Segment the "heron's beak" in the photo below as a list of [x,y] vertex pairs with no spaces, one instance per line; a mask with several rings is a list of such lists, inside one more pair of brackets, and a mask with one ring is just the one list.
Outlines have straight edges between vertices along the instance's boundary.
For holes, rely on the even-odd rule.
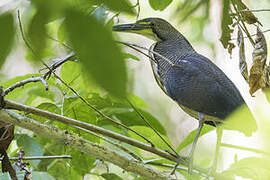
[[134,32],[134,33],[142,30],[151,29],[151,25],[148,23],[134,23],[130,24],[126,24],[114,25],[113,27],[113,31],[126,32]]
[[156,41],[159,41],[159,39],[153,31],[152,28],[153,28],[150,22],[140,22],[136,21],[138,22],[130,24],[126,24],[114,25],[113,27],[113,31],[122,32],[134,33],[142,35]]

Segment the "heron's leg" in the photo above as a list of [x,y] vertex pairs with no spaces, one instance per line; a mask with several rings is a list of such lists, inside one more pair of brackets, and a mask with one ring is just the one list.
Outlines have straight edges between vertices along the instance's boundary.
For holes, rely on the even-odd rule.
[[223,133],[223,128],[221,127],[217,127],[217,132],[216,130],[217,134],[217,140],[215,153],[214,160],[212,167],[209,173],[209,176],[211,173],[215,173],[217,168],[218,156],[221,143],[221,141]]
[[188,170],[188,174],[191,175],[192,168],[193,164],[193,159],[194,153],[198,139],[204,123],[203,116],[203,114],[199,112],[198,114],[199,118],[199,125],[197,130],[196,135],[193,141],[191,149],[189,156],[189,163]]

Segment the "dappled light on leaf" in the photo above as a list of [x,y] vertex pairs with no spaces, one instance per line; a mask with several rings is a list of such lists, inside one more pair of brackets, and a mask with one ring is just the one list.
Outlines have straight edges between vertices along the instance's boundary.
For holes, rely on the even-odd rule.
[[240,132],[246,135],[247,136],[251,136],[252,134],[253,133],[257,131],[257,123],[249,109],[247,105],[243,105],[235,111],[230,115],[226,119],[223,123],[222,126],[223,127],[226,129],[231,130],[235,130]]
[[269,157],[257,158],[259,157],[251,157],[243,159],[242,159],[236,162],[230,166],[230,168],[224,171],[220,174],[218,174],[216,178],[221,179],[232,179],[232,180],[236,178],[236,176],[239,176],[243,178],[254,179],[259,180],[270,179],[270,168],[269,163],[270,165],[270,161]]

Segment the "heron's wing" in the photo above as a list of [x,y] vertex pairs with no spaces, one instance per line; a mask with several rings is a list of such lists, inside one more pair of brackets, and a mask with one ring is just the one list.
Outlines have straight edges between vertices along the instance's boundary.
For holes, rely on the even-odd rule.
[[201,55],[197,54],[192,56],[187,56],[176,62],[185,68],[176,68],[172,67],[167,71],[165,81],[164,79],[164,84],[170,97],[177,101],[178,103],[196,111],[213,116],[223,119],[243,104],[244,104],[244,100],[236,87],[226,75],[215,65],[208,59]]

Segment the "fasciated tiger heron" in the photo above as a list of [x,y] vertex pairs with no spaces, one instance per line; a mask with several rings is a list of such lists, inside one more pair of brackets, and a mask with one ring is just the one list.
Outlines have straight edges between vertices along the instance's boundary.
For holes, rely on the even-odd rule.
[[190,174],[192,165],[195,146],[204,123],[214,126],[218,125],[240,106],[245,105],[245,103],[239,91],[230,79],[225,75],[223,71],[206,57],[196,52],[187,39],[168,22],[160,18],[146,18],[131,24],[125,24],[115,25],[113,28],[114,31],[135,33],[143,35],[156,41],[149,52],[152,58],[151,63],[155,79],[162,90],[171,98],[187,113],[191,116],[199,120],[199,126],[190,151],[189,172]]

